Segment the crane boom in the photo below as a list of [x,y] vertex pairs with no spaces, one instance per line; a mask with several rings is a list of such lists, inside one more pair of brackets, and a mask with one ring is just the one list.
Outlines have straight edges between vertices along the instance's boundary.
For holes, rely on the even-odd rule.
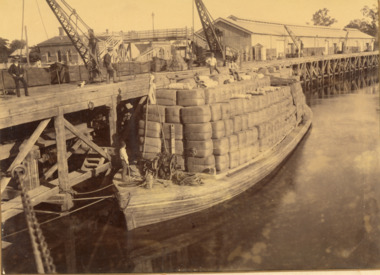
[[[88,31],[91,29],[87,26],[84,22],[76,13],[75,9],[73,9],[63,0],[61,1],[71,13],[69,16],[62,7],[54,0],[45,0],[53,12],[66,33],[69,38],[78,52],[91,76],[91,72],[100,73],[100,68],[99,63],[98,56],[91,51],[88,45],[84,39],[89,40],[89,39],[86,33],[80,29],[76,23],[74,26],[74,23],[70,16],[75,15],[76,20],[81,22]],[[78,33],[81,32],[81,35]]]
[[292,40],[294,44],[298,50],[298,54],[300,57],[301,50],[299,40],[295,35],[289,28],[287,25],[284,25],[285,28]]
[[210,14],[204,4],[202,0],[194,0],[197,8],[202,25],[204,32],[205,36],[211,51],[215,53],[220,53],[222,56],[224,61],[225,59],[225,53],[222,45],[219,40],[217,36],[215,27],[213,23],[212,18]]

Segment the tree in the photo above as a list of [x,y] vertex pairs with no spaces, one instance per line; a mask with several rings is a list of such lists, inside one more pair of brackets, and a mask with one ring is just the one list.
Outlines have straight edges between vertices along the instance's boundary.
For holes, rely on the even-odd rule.
[[7,59],[9,54],[9,50],[8,43],[9,45],[8,39],[2,38],[0,36],[0,63],[8,62],[7,61]]
[[362,10],[361,11],[364,17],[361,19],[355,19],[350,21],[345,27],[348,28],[355,28],[369,35],[377,37],[378,31],[378,10],[376,6],[373,6],[373,8],[369,8],[368,6],[364,6]]
[[26,44],[27,43],[23,40],[19,40],[15,39],[17,40],[13,40],[10,45],[10,53],[11,53],[18,49],[22,49]]
[[323,26],[329,26],[337,22],[337,20],[328,15],[329,11],[328,9],[324,8],[319,10],[313,14],[312,20],[314,24],[314,25]]
[[31,47],[30,50],[29,56],[30,62],[38,62],[36,61],[41,60],[41,57],[39,47],[35,46],[36,47]]

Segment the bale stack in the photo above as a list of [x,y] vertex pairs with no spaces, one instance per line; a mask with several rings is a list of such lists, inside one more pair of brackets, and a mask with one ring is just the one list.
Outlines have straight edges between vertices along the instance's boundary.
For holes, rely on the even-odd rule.
[[267,150],[282,140],[295,126],[295,112],[296,108],[293,104],[293,98],[289,87],[265,87],[266,94],[262,96],[262,100],[259,100],[259,104],[262,109],[258,112],[260,113],[257,126],[260,150],[262,152]]
[[181,119],[184,129],[185,153],[187,170],[190,172],[204,172],[210,170],[215,170],[215,160],[213,154],[212,132],[211,117],[211,111],[209,105],[205,104],[204,89],[198,89],[196,90],[192,90],[190,94],[186,91],[177,91],[178,100],[178,104],[185,106],[181,110]]
[[305,101],[305,97],[300,83],[298,82],[293,84],[290,86],[292,97],[293,95],[294,104],[296,108],[296,120],[297,124],[301,123],[303,115],[305,111],[304,109]]
[[[174,129],[175,153],[188,172],[201,172],[216,171],[221,173],[237,167],[252,160],[261,152],[267,150],[280,141],[296,126],[296,122],[303,112],[304,97],[301,88],[297,85],[282,87],[275,87],[269,86],[269,77],[260,78],[256,77],[252,80],[242,81],[210,88],[180,90],[176,89],[163,89],[157,90],[157,105],[150,105],[148,109],[146,137],[145,158],[157,155],[163,147],[170,153],[171,149],[171,129]],[[145,121],[140,121],[139,126],[140,140],[144,141],[145,129]],[[262,91],[264,95],[254,95],[249,98],[241,98],[258,89]]]

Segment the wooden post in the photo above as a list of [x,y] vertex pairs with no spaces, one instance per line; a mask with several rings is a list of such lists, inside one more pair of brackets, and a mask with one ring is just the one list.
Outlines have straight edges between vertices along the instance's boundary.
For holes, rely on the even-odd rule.
[[26,48],[26,57],[28,65],[28,67],[30,67],[29,52],[28,41],[27,30],[27,26],[25,26],[25,32]]
[[116,140],[114,140],[117,136],[117,97],[118,96],[114,95],[112,96],[111,97],[111,102],[109,105],[110,108],[108,116],[109,126],[109,134],[110,146],[115,145]]
[[64,119],[62,107],[58,107],[58,116],[56,116],[54,120],[55,124],[56,139],[57,149],[57,155],[58,173],[59,187],[62,194],[63,192],[64,199],[62,207],[62,211],[67,211],[74,206],[73,205],[72,197],[70,193],[70,189],[68,171],[68,165],[66,155],[67,157],[66,144],[66,140]]
[[25,158],[23,162],[27,170],[27,176],[24,181],[27,190],[31,190],[39,186],[40,185],[39,178],[38,164],[38,160],[40,157],[40,152],[38,146],[34,146]]

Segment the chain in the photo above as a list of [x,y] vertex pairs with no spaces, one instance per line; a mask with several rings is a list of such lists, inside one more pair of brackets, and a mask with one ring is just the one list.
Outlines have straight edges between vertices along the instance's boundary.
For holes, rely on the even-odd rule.
[[38,273],[45,273],[44,270],[48,273],[56,273],[56,269],[48,247],[39,224],[34,211],[31,201],[24,184],[24,178],[26,174],[26,169],[23,165],[19,165],[12,170],[12,176],[18,180],[20,184],[21,188],[21,198],[31,239],[34,254],[37,267]]

